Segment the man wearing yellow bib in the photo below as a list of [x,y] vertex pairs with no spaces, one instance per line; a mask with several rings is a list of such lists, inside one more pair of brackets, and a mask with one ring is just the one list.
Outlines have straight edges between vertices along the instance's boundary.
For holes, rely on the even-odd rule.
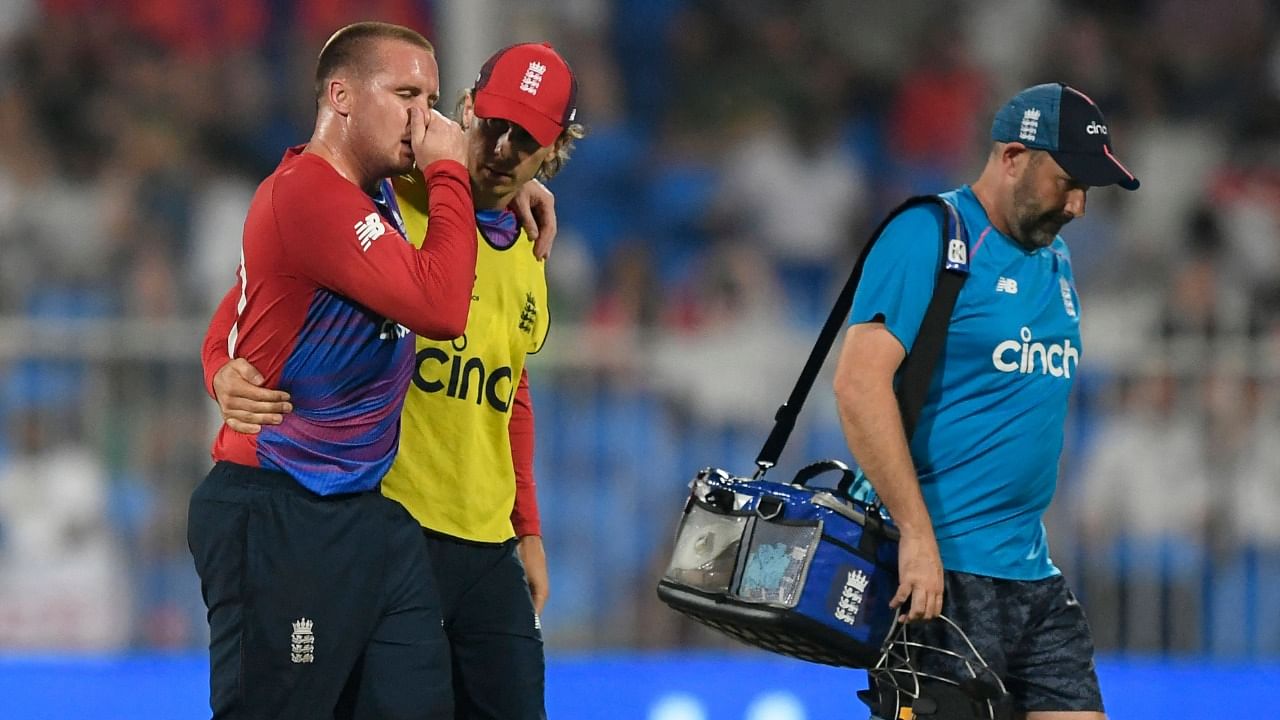
[[[484,65],[475,84],[459,101],[459,119],[468,140],[467,162],[476,210],[478,248],[475,281],[465,334],[449,342],[417,338],[411,385],[403,405],[399,451],[381,486],[384,495],[400,502],[422,525],[437,581],[451,651],[456,718],[506,720],[544,718],[544,659],[539,616],[547,593],[546,562],[542,547],[533,472],[534,423],[525,368],[526,357],[543,347],[549,324],[544,266],[509,206],[522,187],[535,177],[548,178],[558,172],[584,128],[576,123],[576,79],[566,62],[547,44],[520,44],[498,51]],[[227,357],[206,343],[205,375],[225,416],[270,425],[287,406],[265,402]],[[389,181],[382,195],[407,238],[424,237],[427,222],[427,188],[419,171]]]

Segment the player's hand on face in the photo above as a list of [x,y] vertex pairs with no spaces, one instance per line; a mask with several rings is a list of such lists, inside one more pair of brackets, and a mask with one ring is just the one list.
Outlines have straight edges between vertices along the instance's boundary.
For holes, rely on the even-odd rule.
[[534,242],[533,252],[536,258],[543,260],[549,257],[557,231],[557,221],[554,204],[555,200],[554,194],[538,180],[533,179],[523,185],[515,197],[515,210],[526,233]]
[[213,382],[214,393],[224,422],[232,430],[248,434],[257,434],[263,425],[280,425],[283,421],[283,415],[293,410],[288,392],[261,387],[266,378],[244,358],[236,358],[222,366],[215,374]]
[[424,111],[420,108],[414,107],[409,109],[410,115],[410,140],[417,168],[424,168],[438,160],[454,160],[465,165],[466,161],[467,142],[464,134],[459,125],[434,109]]
[[900,621],[930,620],[941,614],[944,585],[943,569],[936,541],[932,533],[911,533],[903,532],[899,542],[899,586],[897,592],[890,602],[891,607],[896,608],[909,600],[908,610],[899,616]]

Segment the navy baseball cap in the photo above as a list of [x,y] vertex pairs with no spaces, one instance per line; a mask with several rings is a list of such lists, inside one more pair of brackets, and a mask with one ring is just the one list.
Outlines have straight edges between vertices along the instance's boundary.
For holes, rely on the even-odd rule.
[[1113,155],[1108,126],[1096,103],[1082,92],[1062,83],[1050,83],[1038,85],[1022,90],[996,113],[991,132],[992,141],[1001,142],[1018,142],[1028,147],[1047,151],[1072,178],[1089,186],[1104,186],[1116,184],[1128,190],[1138,190],[1139,180]]

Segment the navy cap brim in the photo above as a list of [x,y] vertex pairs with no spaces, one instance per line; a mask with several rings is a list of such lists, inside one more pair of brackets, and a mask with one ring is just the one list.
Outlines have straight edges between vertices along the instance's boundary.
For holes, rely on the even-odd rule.
[[1116,185],[1130,191],[1139,189],[1140,182],[1104,145],[1104,153],[1078,153],[1055,151],[1048,151],[1054,160],[1074,179],[1088,186],[1097,187]]

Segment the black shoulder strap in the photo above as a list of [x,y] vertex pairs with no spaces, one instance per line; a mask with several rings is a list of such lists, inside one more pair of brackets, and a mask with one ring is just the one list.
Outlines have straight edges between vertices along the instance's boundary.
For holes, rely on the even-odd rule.
[[968,274],[968,241],[964,226],[955,207],[938,196],[917,196],[909,199],[888,214],[869,238],[820,333],[816,343],[788,399],[775,413],[775,425],[756,459],[757,476],[775,465],[793,429],[804,402],[837,334],[846,323],[851,310],[854,294],[872,246],[895,217],[911,207],[931,203],[941,207],[944,221],[941,227],[942,265],[937,283],[914,344],[904,361],[898,389],[898,400],[906,435],[910,439],[918,421],[945,338],[957,296]]

